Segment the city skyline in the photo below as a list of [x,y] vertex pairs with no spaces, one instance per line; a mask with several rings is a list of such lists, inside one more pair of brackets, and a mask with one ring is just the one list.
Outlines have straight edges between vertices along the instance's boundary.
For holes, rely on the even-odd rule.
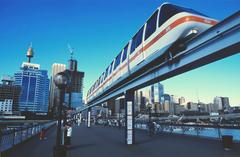
[[[69,42],[74,48],[74,58],[78,60],[80,70],[86,72],[86,78],[84,84],[84,96],[90,87],[117,54],[157,7],[158,7],[165,1],[138,1],[136,8],[136,1],[127,1],[115,2],[108,1],[104,3],[92,0],[90,3],[86,1],[69,1],[69,3],[53,1],[49,2],[44,0],[35,3],[28,1],[11,1],[1,1],[0,10],[1,24],[2,28],[0,32],[2,34],[0,50],[2,58],[0,65],[2,67],[8,66],[8,68],[0,68],[0,76],[7,75],[13,76],[14,72],[17,71],[22,62],[27,60],[25,54],[31,41],[35,52],[35,56],[31,62],[41,64],[42,69],[47,69],[49,75],[51,71],[51,65],[56,62],[66,64],[70,56],[67,46]],[[167,80],[161,82],[165,85],[166,93],[170,93],[188,98],[195,102],[197,93],[201,101],[209,101],[212,96],[226,96],[230,98],[230,104],[240,105],[239,95],[237,92],[237,84],[240,78],[237,67],[240,55],[238,54],[217,62],[197,69]],[[209,16],[216,19],[221,20],[230,15],[238,10],[238,0],[230,0],[226,1],[220,1],[218,6],[213,2],[206,2],[209,4],[202,7],[202,1],[189,2],[169,1],[175,4],[192,8]],[[217,80],[212,80],[216,75],[219,76]],[[186,85],[188,90],[183,90]],[[220,83],[221,89],[217,88]],[[212,87],[207,87],[210,83]],[[13,54],[16,58],[12,59]],[[129,6],[124,4],[128,2]],[[91,2],[95,2],[93,6]],[[11,65],[8,64],[11,60]]]
[[[196,102],[200,101],[206,103],[213,103],[214,97],[218,96],[229,97],[231,106],[235,106],[240,105],[240,92],[238,92],[238,87],[240,80],[239,74],[237,72],[237,67],[233,68],[233,66],[239,62],[240,56],[239,54],[236,56],[232,56],[218,61],[194,70],[185,73],[169,79],[165,80],[161,82],[164,86],[165,93],[176,95],[180,97],[183,96],[189,101]],[[229,70],[225,73],[221,73],[217,70],[220,65],[225,65],[224,70]],[[176,83],[173,86],[172,82]],[[209,77],[203,77],[207,75]],[[198,83],[202,85],[198,85]]]

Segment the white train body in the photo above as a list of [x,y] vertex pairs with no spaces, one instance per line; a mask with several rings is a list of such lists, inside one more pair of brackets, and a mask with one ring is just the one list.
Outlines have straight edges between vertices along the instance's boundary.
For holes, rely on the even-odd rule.
[[[180,7],[172,4],[165,3],[160,6],[134,36],[120,52],[117,56],[90,89],[87,94],[87,102],[91,101],[94,98],[103,92],[109,87],[118,82],[118,79],[122,77],[128,77],[131,73],[137,66],[141,66],[140,63],[147,59],[155,53],[163,48],[173,44],[179,39],[185,38],[191,31],[195,31],[199,34],[217,23],[217,21],[206,16],[191,9],[185,8]],[[161,55],[156,57],[160,57]]]

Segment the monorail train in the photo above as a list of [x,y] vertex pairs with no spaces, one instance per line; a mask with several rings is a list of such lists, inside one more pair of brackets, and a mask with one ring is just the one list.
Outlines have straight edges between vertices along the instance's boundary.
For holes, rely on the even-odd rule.
[[[110,87],[112,85],[116,83],[121,76],[125,78],[138,66],[142,66],[140,63],[145,60],[147,60],[157,52],[167,46],[172,45],[177,42],[183,39],[189,39],[199,34],[217,23],[217,21],[209,17],[189,8],[185,8],[168,3],[164,3],[159,7],[133,37],[125,46],[106,69],[98,79],[92,86],[88,91],[86,101],[88,102],[90,101]],[[163,57],[162,53],[155,57]]]

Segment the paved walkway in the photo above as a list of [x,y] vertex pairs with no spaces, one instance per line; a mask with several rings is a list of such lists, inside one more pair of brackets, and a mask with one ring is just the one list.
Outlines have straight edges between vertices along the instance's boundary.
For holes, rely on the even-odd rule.
[[[75,125],[73,132],[72,145],[68,149],[68,157],[160,157],[158,156],[167,157],[240,157],[240,145],[234,144],[234,150],[229,151],[225,151],[222,149],[222,145],[219,141],[204,139],[193,137],[180,136],[176,135],[156,135],[153,137],[148,137],[146,131],[141,131],[139,129],[136,133],[136,144],[132,146],[126,146],[124,143],[124,129],[120,130],[116,128],[98,126],[94,126],[91,128],[87,128],[84,126],[79,127]],[[3,155],[3,157],[53,157],[52,149],[55,141],[56,128],[51,128],[47,134],[47,140],[40,141],[37,136],[14,149],[10,151]]]

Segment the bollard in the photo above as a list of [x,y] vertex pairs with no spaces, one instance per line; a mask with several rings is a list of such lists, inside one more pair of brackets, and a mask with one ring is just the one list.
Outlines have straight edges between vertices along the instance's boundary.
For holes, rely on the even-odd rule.
[[231,150],[233,146],[233,136],[229,135],[223,135],[222,137],[222,141],[224,150],[227,150],[225,151],[230,150]]

